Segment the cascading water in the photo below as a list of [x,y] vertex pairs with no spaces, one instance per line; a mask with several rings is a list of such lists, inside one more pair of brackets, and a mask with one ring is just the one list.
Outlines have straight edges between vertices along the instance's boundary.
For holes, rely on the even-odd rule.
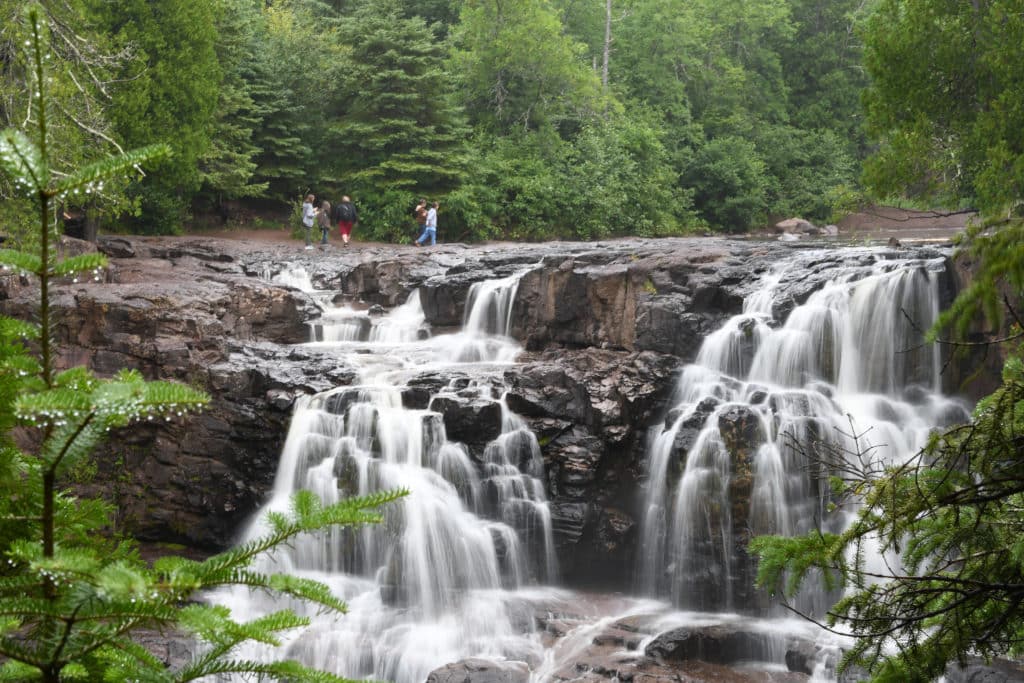
[[511,321],[511,313],[521,274],[517,274],[498,280],[491,280],[475,283],[471,286],[465,309],[462,332],[456,335],[447,357],[453,362],[484,362],[488,361],[511,362],[519,352],[519,346],[508,337]]
[[[964,406],[940,394],[940,356],[920,338],[938,313],[942,259],[883,260],[868,250],[794,307],[792,288],[813,256],[766,274],[739,314],[705,339],[694,363],[681,369],[665,425],[652,428],[637,557],[639,592],[656,599],[584,595],[536,587],[557,580],[551,517],[545,494],[543,461],[537,439],[505,403],[501,372],[521,349],[507,334],[519,276],[478,283],[470,290],[461,332],[430,338],[417,292],[386,316],[335,305],[315,291],[324,316],[312,327],[310,343],[336,351],[359,370],[360,382],[297,402],[268,510],[283,510],[297,489],[311,489],[326,501],[401,486],[412,494],[387,512],[384,525],[309,537],[264,559],[261,568],[317,578],[350,603],[350,613],[339,619],[308,613],[313,625],[285,645],[286,655],[342,676],[413,683],[442,665],[480,657],[520,667],[510,679],[543,682],[576,679],[597,640],[623,637],[619,623],[647,624],[643,643],[617,655],[614,664],[641,657],[654,635],[666,629],[726,627],[751,636],[743,659],[783,667],[790,636],[835,648],[807,623],[781,620],[767,598],[752,589],[753,565],[744,548],[753,534],[798,534],[817,527],[836,530],[845,524],[842,514],[829,514],[825,480],[832,455],[857,453],[889,463],[913,454],[934,427],[966,416]],[[452,404],[492,411],[495,428],[488,443],[468,446],[450,438],[442,415]],[[282,607],[264,596],[236,590],[212,596],[245,619]],[[820,615],[834,597],[812,588],[798,598],[797,608]],[[427,375],[451,378],[432,384],[430,398],[410,402],[411,382]],[[313,287],[304,273],[282,273],[274,279],[309,292]],[[538,631],[541,612],[560,622],[546,634]],[[279,656],[264,647],[239,654],[255,658]],[[832,679],[821,657],[816,680]]]
[[[939,358],[933,346],[924,344],[922,335],[937,316],[942,258],[928,261],[884,261],[846,269],[791,312],[783,325],[778,325],[772,314],[782,270],[767,276],[756,294],[745,302],[744,311],[705,339],[695,363],[682,369],[675,392],[675,406],[649,448],[648,485],[638,569],[639,585],[644,593],[669,597],[676,606],[707,611],[771,612],[765,597],[752,591],[753,566],[744,549],[751,534],[801,534],[819,526],[838,528],[844,524],[841,514],[827,514],[828,492],[823,482],[833,456],[860,454],[877,462],[896,462],[918,451],[932,428],[966,416],[962,405],[940,395]],[[797,607],[821,615],[832,598],[811,587],[800,598]]]
[[303,267],[290,268],[273,275],[268,272],[263,273],[264,278],[288,287],[294,288],[304,292],[311,293],[315,291],[310,275]]
[[[303,399],[296,406],[268,510],[285,510],[293,492],[307,488],[329,503],[344,497],[403,487],[411,494],[385,511],[384,524],[305,537],[261,560],[260,570],[289,572],[322,580],[348,601],[352,612],[341,619],[311,613],[312,626],[286,646],[288,656],[337,674],[401,682],[421,681],[438,666],[469,657],[539,661],[542,650],[533,623],[528,585],[552,581],[557,573],[551,522],[542,481],[543,467],[536,438],[506,406],[500,385],[485,371],[488,366],[509,361],[518,348],[506,335],[508,315],[518,280],[518,276],[476,287],[467,307],[467,327],[461,334],[427,340],[417,293],[388,316],[372,317],[349,308],[328,309],[313,330],[313,344],[336,348],[361,369],[361,383]],[[465,445],[448,440],[442,414],[433,408],[460,401],[495,406],[499,434],[474,457]],[[426,408],[410,409],[404,405],[401,379],[427,368],[470,363],[481,365],[480,379],[456,379],[435,393]],[[281,607],[269,598],[238,589],[211,596],[243,617],[253,617]],[[270,650],[256,646],[245,656],[270,657]],[[262,514],[246,535],[254,537],[263,529]]]

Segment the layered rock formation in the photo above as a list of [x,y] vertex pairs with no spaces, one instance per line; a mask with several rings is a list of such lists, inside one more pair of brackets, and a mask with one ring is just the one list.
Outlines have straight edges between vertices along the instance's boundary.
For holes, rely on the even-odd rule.
[[[789,271],[773,270],[795,252],[787,245],[705,239],[471,247],[448,245],[430,250],[364,247],[316,254],[289,247],[192,238],[101,238],[99,245],[111,261],[100,281],[62,282],[53,291],[60,366],[86,365],[102,375],[133,367],[148,377],[186,382],[203,388],[213,399],[207,411],[180,422],[136,425],[115,435],[97,456],[97,478],[84,488],[116,501],[123,525],[142,540],[185,545],[204,553],[224,549],[270,491],[295,397],[355,383],[357,372],[336,355],[298,344],[310,339],[322,311],[308,294],[272,281],[273,276],[298,265],[335,301],[391,309],[418,289],[427,323],[435,334],[460,327],[472,284],[525,271],[513,307],[511,333],[527,350],[501,373],[508,406],[526,421],[540,443],[562,580],[573,587],[627,587],[634,570],[649,437],[675,421],[668,409],[678,369],[693,360],[705,336],[738,312],[765,273],[776,272],[779,282],[773,313],[778,322],[844,267],[873,259],[861,251],[807,251]],[[551,680],[742,681],[803,681],[823,656],[810,641],[770,643],[763,632],[742,627],[673,627],[639,617],[611,622],[593,634],[568,668],[551,672]],[[464,443],[476,461],[502,428],[499,404],[471,392],[436,393],[443,387],[470,385],[472,374],[423,369],[403,389],[404,404],[438,412],[449,438]],[[719,540],[745,562],[752,456],[764,436],[750,410],[738,408],[719,414],[719,426],[732,463],[729,485],[734,536]],[[431,673],[431,681],[523,681],[537,663],[470,660],[451,663]],[[0,312],[25,319],[34,316],[37,293],[26,278],[0,276]],[[717,399],[708,399],[676,434],[667,478],[679,480],[688,452]],[[756,671],[732,668],[753,650],[782,646],[788,671]],[[568,612],[538,614],[535,620],[552,640],[565,637],[577,617]],[[941,281],[946,302],[955,294],[955,279]],[[338,393],[331,411],[343,413],[346,393]],[[944,251],[924,248],[915,256],[943,258]],[[749,583],[746,568],[736,582]],[[89,246],[68,242],[71,251]]]
[[[214,398],[208,411],[183,423],[135,426],[116,436],[100,455],[98,480],[91,487],[117,501],[126,527],[142,539],[178,543],[209,550],[224,549],[270,488],[294,397],[352,383],[356,373],[336,358],[296,343],[307,341],[320,311],[306,293],[271,282],[273,276],[289,266],[303,266],[316,287],[333,292],[334,300],[393,307],[418,288],[428,325],[437,333],[460,326],[471,284],[524,271],[513,308],[511,334],[527,347],[518,364],[505,371],[509,406],[527,420],[541,443],[560,559],[566,580],[577,585],[622,584],[631,571],[648,428],[663,418],[677,368],[693,359],[705,335],[741,309],[743,300],[789,248],[779,244],[700,239],[471,247],[449,245],[428,251],[395,247],[309,253],[285,246],[192,238],[101,238],[99,246],[111,259],[103,280],[61,283],[53,294],[61,365],[87,364],[102,376],[128,366],[150,378],[173,379],[201,386]],[[862,253],[810,253],[797,269],[780,275],[786,295],[776,302],[779,318],[833,275],[837,266],[865,258]],[[494,427],[494,410],[455,397],[431,407],[443,414],[449,436],[479,450]],[[8,276],[0,287],[0,308],[9,315],[32,317],[36,294],[30,285]],[[406,391],[410,405],[425,401],[437,387],[451,379],[422,374]],[[738,459],[752,444],[737,443]],[[740,466],[734,488],[744,487]]]

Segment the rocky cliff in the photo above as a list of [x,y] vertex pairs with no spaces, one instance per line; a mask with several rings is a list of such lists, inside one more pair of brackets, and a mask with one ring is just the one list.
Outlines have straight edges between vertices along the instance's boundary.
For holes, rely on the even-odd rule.
[[[84,364],[105,375],[123,367],[136,368],[150,378],[173,379],[202,387],[214,398],[208,410],[183,422],[138,425],[117,434],[98,456],[98,476],[88,487],[117,501],[124,525],[143,540],[178,543],[208,551],[224,548],[270,489],[294,397],[353,383],[356,369],[304,343],[321,312],[307,293],[271,282],[285,268],[302,266],[318,289],[329,291],[335,300],[392,308],[418,288],[427,322],[436,333],[459,327],[471,284],[525,270],[513,308],[511,334],[526,347],[518,363],[504,371],[508,405],[528,421],[542,445],[547,485],[563,576],[574,585],[622,585],[632,569],[648,430],[661,424],[677,370],[694,357],[704,337],[737,312],[762,275],[796,252],[786,245],[702,238],[467,247],[453,244],[425,251],[401,247],[305,252],[292,247],[195,238],[101,238],[98,247],[110,257],[110,267],[99,282],[62,282],[53,292],[62,365]],[[775,303],[778,320],[846,265],[866,257],[862,251],[807,251],[794,269],[779,273],[781,295]],[[450,437],[479,450],[496,416],[455,397],[438,406]],[[31,318],[36,294],[28,284],[7,277],[0,286],[0,311]],[[424,400],[424,391],[449,381],[425,370],[406,394],[410,403]]]

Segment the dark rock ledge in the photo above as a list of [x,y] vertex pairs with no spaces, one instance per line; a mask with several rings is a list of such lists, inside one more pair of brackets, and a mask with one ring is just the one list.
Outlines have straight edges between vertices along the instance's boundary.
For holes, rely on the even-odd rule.
[[[595,585],[619,582],[631,565],[638,522],[635,516],[647,427],[662,417],[677,367],[693,359],[704,336],[742,308],[743,298],[757,286],[757,278],[793,250],[774,242],[734,242],[713,238],[468,246],[456,244],[425,250],[399,246],[307,251],[292,245],[203,238],[100,237],[99,247],[111,260],[103,281],[61,282],[52,291],[61,366],[85,364],[104,376],[124,367],[136,368],[147,377],[183,381],[202,387],[213,396],[209,410],[178,423],[138,425],[117,435],[99,455],[97,481],[89,488],[117,500],[124,524],[142,540],[175,543],[209,551],[225,548],[271,487],[294,397],[354,382],[355,370],[299,343],[306,341],[321,311],[308,294],[269,281],[286,268],[304,267],[314,285],[336,301],[392,307],[418,288],[429,325],[438,333],[460,324],[470,287],[476,282],[525,271],[514,306],[512,334],[529,350],[505,375],[511,406],[528,420],[541,442],[556,531],[567,582]],[[802,267],[782,280],[783,302],[800,302],[839,268],[872,260],[863,250],[801,251]],[[0,275],[0,312],[29,319],[35,315],[35,292],[27,279]],[[479,434],[473,419],[487,420],[493,411],[456,403],[441,405],[451,434]],[[423,401],[439,378],[421,377],[410,382],[409,400]],[[63,248],[72,253],[92,246],[67,239]]]

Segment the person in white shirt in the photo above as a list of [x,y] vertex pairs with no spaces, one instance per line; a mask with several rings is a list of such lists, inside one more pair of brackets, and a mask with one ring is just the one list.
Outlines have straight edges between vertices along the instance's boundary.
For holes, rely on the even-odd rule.
[[313,248],[311,238],[311,233],[315,223],[317,211],[314,206],[315,196],[308,193],[302,206],[302,223],[304,227],[305,239],[305,247],[308,251]]
[[416,246],[422,246],[428,238],[431,245],[436,245],[437,215],[439,203],[435,201],[428,210],[423,232],[415,242]]

